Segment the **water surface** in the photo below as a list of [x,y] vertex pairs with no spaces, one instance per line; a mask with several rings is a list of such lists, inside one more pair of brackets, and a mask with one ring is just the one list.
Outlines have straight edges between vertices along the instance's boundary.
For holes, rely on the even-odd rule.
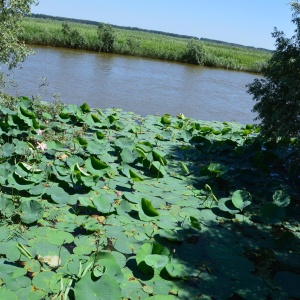
[[252,82],[258,75],[240,72],[153,60],[134,57],[75,50],[49,47],[33,47],[35,55],[29,57],[23,65],[22,69],[14,71],[14,78],[17,83],[9,91],[15,95],[23,95],[30,96],[40,94],[45,101],[52,101],[52,94],[59,94],[61,99],[66,103],[81,104],[86,101],[91,107],[107,108],[119,107],[126,111],[132,111],[141,115],[168,113],[174,115],[181,113],[188,117],[202,120],[235,121],[242,123],[253,123],[253,119],[256,115],[251,111],[254,103],[250,95],[246,93],[246,85]]

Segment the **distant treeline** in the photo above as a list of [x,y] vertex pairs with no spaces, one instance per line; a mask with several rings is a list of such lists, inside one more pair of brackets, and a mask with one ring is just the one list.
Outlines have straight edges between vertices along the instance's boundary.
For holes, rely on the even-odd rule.
[[[151,33],[164,35],[174,37],[188,39],[195,39],[199,40],[199,38],[193,36],[183,35],[171,33],[161,31],[142,29],[137,27],[121,26],[110,24],[113,28],[117,28],[126,30],[130,30],[146,32]],[[28,17],[39,18],[50,19],[59,21],[70,22],[74,22],[83,24],[92,25],[98,26],[99,22],[95,21],[77,19],[54,16],[53,16],[42,14],[32,14]]]
[[[218,40],[203,38],[199,38],[194,36],[184,35],[166,32],[161,31],[144,29],[136,27],[122,26],[115,25],[111,24],[112,28],[117,28],[127,30],[139,31],[144,32],[158,34],[177,38],[188,39],[192,39],[199,40],[210,43],[215,43],[223,45],[238,47],[249,49],[265,51],[271,52],[272,51],[264,48],[258,48],[250,46],[246,46],[234,43],[231,43]],[[87,20],[78,19],[53,16],[42,14],[32,14],[28,17],[36,18],[49,19],[66,22],[72,22],[90,25],[93,25],[98,26],[100,22]]]
[[268,49],[262,48],[258,48],[251,46],[246,46],[234,43],[231,43],[217,40],[204,38],[200,38],[200,40],[209,43],[217,43],[217,44],[230,46],[237,47],[241,47],[243,48],[263,51],[271,52],[273,51]]

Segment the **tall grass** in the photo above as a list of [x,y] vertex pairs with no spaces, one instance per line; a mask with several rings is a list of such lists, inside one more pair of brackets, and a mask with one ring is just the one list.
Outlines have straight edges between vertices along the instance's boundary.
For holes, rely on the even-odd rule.
[[[114,44],[113,53],[130,55],[179,62],[187,62],[186,56],[189,40],[187,39],[146,32],[114,28],[114,33],[115,39]],[[202,47],[204,55],[202,61],[203,65],[207,66],[252,72],[261,72],[262,67],[266,64],[271,55],[269,52],[255,49],[248,49],[243,47],[233,46],[195,40],[194,43]],[[66,38],[62,31],[62,21],[46,19],[29,18],[25,18],[22,24],[23,29],[19,37],[28,44],[45,45],[60,47],[68,47]],[[74,30],[78,31],[81,37],[80,44],[76,44],[76,48],[95,51],[99,50],[99,40],[97,34],[97,26],[77,23],[70,23],[70,27]]]

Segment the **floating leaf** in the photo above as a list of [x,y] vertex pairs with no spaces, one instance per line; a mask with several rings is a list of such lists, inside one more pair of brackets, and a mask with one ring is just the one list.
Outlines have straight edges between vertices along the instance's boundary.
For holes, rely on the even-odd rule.
[[191,227],[195,228],[199,230],[201,230],[201,226],[199,222],[195,217],[191,216],[190,215],[190,219]]
[[116,280],[110,276],[105,274],[101,276],[100,280],[92,280],[90,273],[88,273],[76,283],[74,289],[76,300],[87,300],[85,299],[94,300],[115,300],[122,299],[120,286]]
[[247,206],[251,204],[252,200],[252,197],[250,193],[244,190],[238,190],[234,192],[232,196],[232,202],[235,207],[241,211]]
[[[149,266],[145,261],[146,257],[150,255],[155,255],[167,257],[169,256],[169,250],[166,248],[157,243],[144,243],[137,252],[136,259],[137,264],[140,270],[146,274],[148,274],[152,271],[152,267]],[[153,257],[154,262],[158,258]],[[163,257],[162,262],[166,261]],[[150,257],[150,261],[152,260]]]
[[135,149],[127,147],[123,149],[120,154],[122,161],[126,162],[127,163],[133,163],[138,157],[138,153]]
[[112,204],[108,199],[101,195],[96,196],[92,197],[92,202],[97,210],[102,213],[108,213],[112,211],[113,211]]
[[146,215],[150,217],[154,217],[159,216],[159,214],[152,205],[152,203],[148,200],[144,198],[142,198],[141,203],[141,207],[143,211],[145,214]]
[[147,265],[150,266],[155,269],[157,268],[161,268],[165,266],[168,262],[169,261],[169,257],[164,255],[155,254],[151,254],[151,255],[146,256],[144,260]]
[[144,179],[139,175],[131,169],[129,169],[129,174],[130,178],[134,181],[139,181],[137,182],[144,181]]
[[207,168],[211,173],[212,174],[213,174],[218,177],[223,175],[224,174],[229,171],[228,167],[225,166],[225,165],[218,163],[210,163],[210,164]]
[[273,198],[273,203],[280,207],[285,207],[289,205],[290,203],[290,196],[288,194],[281,190],[278,190],[274,193]]
[[171,262],[166,265],[166,269],[169,275],[174,278],[181,278],[189,275],[187,271],[186,272],[186,267],[182,264]]
[[94,175],[102,176],[109,170],[106,170],[110,167],[105,163],[96,158],[95,156],[92,156],[86,160],[85,163],[86,168],[90,173]]
[[170,117],[172,117],[168,114],[164,114],[161,118],[161,120],[160,120],[163,125],[170,125],[171,123]]
[[91,110],[88,104],[87,103],[83,103],[80,107],[81,111],[85,113],[87,113],[91,112]]
[[21,213],[20,215],[21,221],[26,224],[30,224],[39,220],[43,215],[44,210],[41,204],[34,200],[25,200],[21,203],[20,208]]

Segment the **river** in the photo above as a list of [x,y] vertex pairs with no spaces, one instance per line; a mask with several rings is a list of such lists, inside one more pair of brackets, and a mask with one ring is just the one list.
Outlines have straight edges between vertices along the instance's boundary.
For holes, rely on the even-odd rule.
[[35,55],[31,55],[25,62],[21,69],[15,70],[13,76],[15,83],[7,90],[15,96],[25,95],[30,97],[38,94],[46,101],[52,101],[52,95],[57,94],[62,101],[69,104],[73,103],[80,105],[85,101],[92,107],[97,107],[102,109],[116,107],[121,108],[125,111],[132,111],[143,116],[150,114],[161,114],[168,113],[175,116],[180,113],[190,118],[215,121],[236,121],[244,124],[252,123],[256,115],[252,111],[254,103],[250,95],[246,93],[246,84],[253,82],[254,78],[259,78],[259,75],[233,71],[195,66],[134,57],[67,49],[40,46],[33,48]]

